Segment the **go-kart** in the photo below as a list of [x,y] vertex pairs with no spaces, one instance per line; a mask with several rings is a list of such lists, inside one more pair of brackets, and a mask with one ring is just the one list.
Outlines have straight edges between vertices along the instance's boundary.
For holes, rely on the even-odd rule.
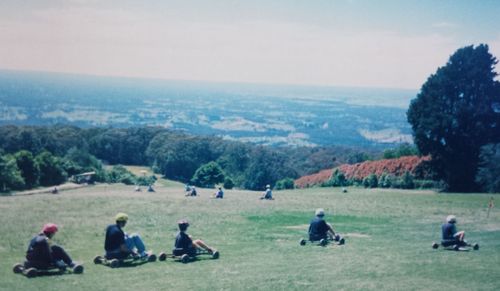
[[130,255],[127,257],[122,259],[114,258],[108,258],[105,256],[98,255],[93,259],[94,264],[99,264],[113,268],[116,268],[122,266],[141,264],[150,262],[154,262],[157,260],[157,256],[151,252],[147,252],[145,256],[134,255]]
[[32,278],[37,276],[50,275],[59,275],[67,273],[79,274],[83,273],[84,269],[83,264],[76,264],[71,268],[62,264],[60,266],[54,265],[50,265],[45,268],[35,267],[27,261],[23,263],[18,263],[13,266],[13,272],[17,274],[21,274],[29,278]]
[[172,259],[176,261],[179,261],[183,263],[187,263],[195,260],[200,256],[207,256],[212,259],[218,259],[220,255],[220,253],[216,250],[212,252],[211,252],[204,250],[196,250],[196,253],[190,254],[189,254],[182,249],[180,248],[175,248],[172,253],[168,254],[164,252],[161,252],[158,257],[159,261],[164,261],[168,258]]

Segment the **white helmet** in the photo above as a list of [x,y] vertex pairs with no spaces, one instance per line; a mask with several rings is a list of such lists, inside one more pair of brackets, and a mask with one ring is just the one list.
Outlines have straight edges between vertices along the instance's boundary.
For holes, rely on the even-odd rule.
[[315,211],[315,215],[318,216],[323,216],[325,215],[324,210],[325,209],[319,208]]
[[448,215],[446,219],[447,222],[450,223],[456,223],[456,216],[454,215]]

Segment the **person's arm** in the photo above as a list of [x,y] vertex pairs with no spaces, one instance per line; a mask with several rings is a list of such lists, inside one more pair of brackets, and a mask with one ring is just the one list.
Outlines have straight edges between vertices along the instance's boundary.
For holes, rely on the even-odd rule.
[[124,243],[120,245],[120,251],[123,252],[127,253],[131,253],[131,252],[128,248],[125,243]]
[[329,223],[327,223],[325,222],[328,229],[328,231],[332,232],[333,236],[335,236],[335,232],[331,224]]

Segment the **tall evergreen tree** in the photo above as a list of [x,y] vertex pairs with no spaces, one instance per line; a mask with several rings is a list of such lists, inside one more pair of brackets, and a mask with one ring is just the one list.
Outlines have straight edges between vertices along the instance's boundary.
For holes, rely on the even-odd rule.
[[486,144],[498,142],[500,138],[500,83],[494,79],[498,75],[494,70],[498,60],[489,53],[487,45],[482,44],[478,46],[467,46],[456,51],[449,59],[445,66],[438,68],[435,74],[431,75],[422,87],[420,92],[412,102],[407,113],[408,121],[412,126],[415,143],[422,154],[426,155],[430,154],[432,158],[431,165],[438,175],[447,185],[447,191],[469,192],[478,190],[475,178],[478,167],[480,147]]
[[33,156],[31,152],[24,150],[17,152],[14,156],[16,160],[17,165],[24,180],[26,188],[31,188],[37,185],[40,173],[38,165],[35,161]]

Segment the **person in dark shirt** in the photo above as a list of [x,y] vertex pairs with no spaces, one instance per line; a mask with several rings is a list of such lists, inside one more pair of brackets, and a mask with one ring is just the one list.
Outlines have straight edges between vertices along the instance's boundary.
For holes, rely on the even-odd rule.
[[442,226],[442,245],[446,247],[449,246],[463,247],[468,245],[466,241],[464,239],[465,235],[465,231],[457,231],[456,226],[456,217],[453,215],[449,215],[446,219],[446,224],[445,222]]
[[186,192],[186,196],[197,196],[196,186],[195,188],[195,186],[191,186],[190,188],[189,186],[189,190]]
[[272,194],[271,186],[270,185],[266,185],[266,190],[260,198],[262,200],[274,200]]
[[219,199],[223,199],[224,193],[221,187],[219,187],[217,193],[216,191],[213,195],[214,198]]
[[50,241],[58,230],[57,224],[49,223],[44,225],[42,231],[37,235],[31,239],[26,254],[25,268],[49,269],[56,267],[65,270],[67,267],[72,268],[75,273],[79,273],[83,272],[83,266],[75,263],[62,247],[54,244]]
[[340,245],[344,243],[344,239],[340,235],[336,234],[331,225],[324,220],[324,216],[325,214],[323,209],[319,208],[315,212],[316,217],[311,221],[309,228],[309,241],[322,241],[327,242],[325,241],[332,240],[339,241]]
[[187,229],[189,226],[189,221],[185,220],[178,221],[179,232],[176,237],[175,242],[175,247],[173,251],[173,255],[180,256],[186,254],[192,257],[197,255],[198,251],[206,250],[210,254],[214,254],[218,251],[213,248],[208,246],[204,241],[200,240],[192,240],[191,236],[186,233]]
[[118,213],[115,218],[116,224],[109,225],[106,230],[105,242],[104,246],[106,253],[105,255],[107,259],[124,259],[130,256],[141,258],[142,257],[147,257],[146,248],[140,236],[137,234],[127,235],[122,229],[126,224],[128,220],[128,215],[124,213]]

